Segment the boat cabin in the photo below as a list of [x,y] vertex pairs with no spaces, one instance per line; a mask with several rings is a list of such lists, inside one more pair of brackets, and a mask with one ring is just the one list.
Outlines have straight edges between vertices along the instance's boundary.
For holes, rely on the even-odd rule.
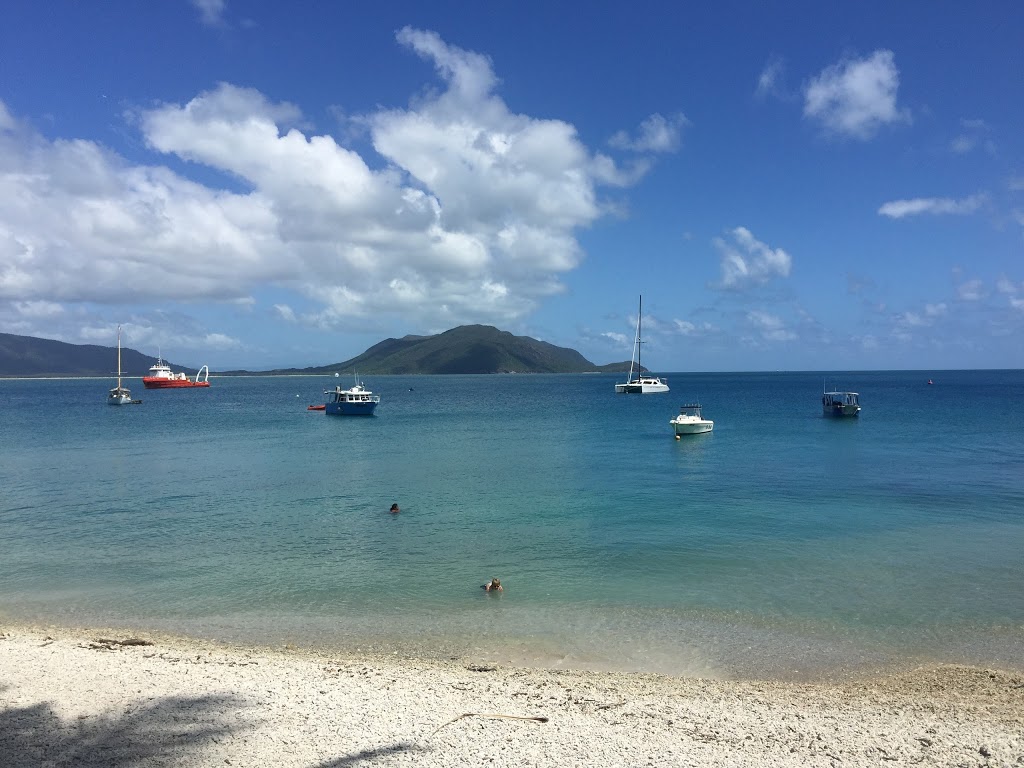
[[837,407],[855,406],[859,407],[859,394],[854,392],[830,392],[824,393],[822,401],[825,407]]

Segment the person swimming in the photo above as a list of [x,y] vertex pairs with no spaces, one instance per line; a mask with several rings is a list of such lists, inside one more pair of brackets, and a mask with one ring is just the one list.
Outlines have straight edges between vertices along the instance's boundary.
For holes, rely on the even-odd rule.
[[489,592],[492,591],[503,591],[500,580],[496,578],[492,578],[488,583],[481,585],[481,589],[482,588]]
[[390,513],[394,514],[400,512],[400,509],[397,503],[393,503],[390,508]]

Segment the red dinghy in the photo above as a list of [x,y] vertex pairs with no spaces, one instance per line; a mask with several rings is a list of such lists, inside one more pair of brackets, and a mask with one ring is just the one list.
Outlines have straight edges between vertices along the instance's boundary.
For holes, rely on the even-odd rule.
[[313,411],[322,411],[326,409],[325,403],[320,405],[309,405],[306,410]]

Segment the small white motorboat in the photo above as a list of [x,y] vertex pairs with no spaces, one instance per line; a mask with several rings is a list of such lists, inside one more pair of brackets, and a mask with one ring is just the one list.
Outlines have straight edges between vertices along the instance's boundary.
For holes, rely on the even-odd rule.
[[698,402],[681,406],[679,415],[669,422],[673,427],[676,439],[679,439],[681,435],[699,434],[711,432],[714,426],[714,421],[702,418],[702,407]]

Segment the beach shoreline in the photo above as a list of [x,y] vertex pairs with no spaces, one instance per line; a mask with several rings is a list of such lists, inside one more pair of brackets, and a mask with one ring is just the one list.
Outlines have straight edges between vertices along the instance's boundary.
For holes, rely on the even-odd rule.
[[432,660],[321,652],[293,647],[253,648],[156,633],[0,624],[0,764],[14,767],[48,765],[277,765],[281,766],[406,765],[770,765],[1020,765],[1024,759],[1024,675],[1012,671],[943,665],[853,681],[816,684],[664,677],[650,674],[541,669],[472,662],[465,659]]

